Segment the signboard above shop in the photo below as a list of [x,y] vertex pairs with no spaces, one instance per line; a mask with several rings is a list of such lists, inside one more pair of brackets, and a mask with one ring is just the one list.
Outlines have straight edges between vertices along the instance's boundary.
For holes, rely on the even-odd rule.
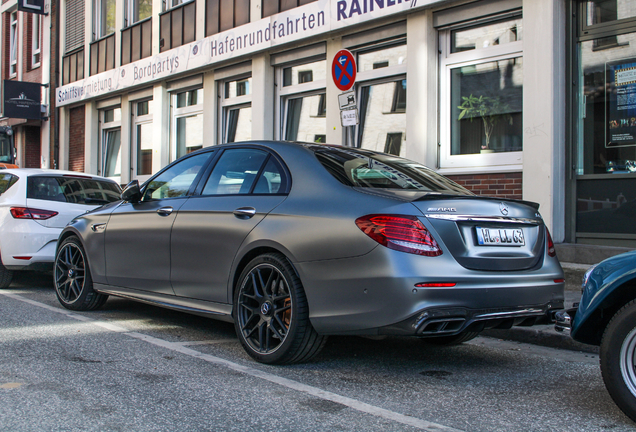
[[163,80],[176,78],[203,68],[240,58],[247,59],[255,53],[325,34],[329,32],[417,9],[443,2],[439,0],[395,1],[381,2],[362,0],[318,0],[205,38],[120,67],[109,70],[63,86],[56,89],[56,106],[60,107],[86,100],[107,96],[112,93],[148,85]]
[[3,80],[3,116],[9,118],[32,119],[38,120],[42,119],[41,104],[41,91],[42,85],[38,83],[34,83],[8,80]]
[[45,0],[18,0],[18,10],[24,12],[44,15],[48,15],[45,11]]

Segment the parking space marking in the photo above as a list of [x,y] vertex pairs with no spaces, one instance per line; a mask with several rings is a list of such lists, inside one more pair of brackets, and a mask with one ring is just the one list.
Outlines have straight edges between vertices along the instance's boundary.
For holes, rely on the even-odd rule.
[[211,340],[195,341],[179,342],[176,344],[183,346],[209,345],[214,344],[234,343],[238,343],[238,339],[220,339],[218,340]]
[[241,365],[237,363],[197,351],[187,347],[182,343],[171,342],[140,333],[131,331],[119,325],[105,321],[98,320],[83,316],[65,309],[51,306],[11,293],[0,291],[1,295],[61,314],[73,319],[101,327],[110,331],[122,334],[148,343],[220,366],[294,390],[325,400],[341,404],[357,411],[430,432],[461,432],[456,429],[407,415],[398,413],[351,398],[308,385],[251,367]]

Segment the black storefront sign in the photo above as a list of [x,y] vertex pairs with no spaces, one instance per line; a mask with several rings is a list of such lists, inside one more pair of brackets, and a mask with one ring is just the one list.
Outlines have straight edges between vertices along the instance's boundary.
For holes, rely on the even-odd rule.
[[18,10],[23,12],[39,14],[43,15],[47,15],[45,12],[45,0],[18,0]]
[[41,109],[41,84],[9,80],[4,80],[3,85],[4,89],[3,94],[3,112],[4,116],[9,118],[32,119],[38,120],[42,118]]

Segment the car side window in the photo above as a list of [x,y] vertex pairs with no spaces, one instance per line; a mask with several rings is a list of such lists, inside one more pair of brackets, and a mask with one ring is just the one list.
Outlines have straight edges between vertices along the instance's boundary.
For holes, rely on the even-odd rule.
[[285,186],[284,181],[285,179],[282,168],[278,162],[276,161],[274,157],[270,157],[257,181],[253,191],[254,194],[275,194],[284,190]]
[[176,198],[186,196],[198,174],[209,158],[212,152],[206,152],[185,159],[177,163],[150,181],[144,192],[143,201],[156,200],[154,199]]
[[17,182],[18,178],[18,177],[11,174],[0,174],[0,195],[1,195],[8,190],[11,186]]
[[251,191],[257,176],[264,162],[268,155],[265,151],[254,149],[230,149],[225,151],[216,164],[206,184],[202,193],[204,195],[226,195],[247,194]]

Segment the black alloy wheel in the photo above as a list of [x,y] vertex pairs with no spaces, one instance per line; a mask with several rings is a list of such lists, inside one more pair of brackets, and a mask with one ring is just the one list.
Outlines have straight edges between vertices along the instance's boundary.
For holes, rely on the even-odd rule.
[[92,310],[102,306],[107,299],[107,295],[100,294],[93,290],[93,286],[90,271],[83,247],[77,237],[69,237],[62,242],[57,252],[56,256],[54,272],[54,284],[57,297],[61,304],[68,309],[75,310]]
[[0,260],[0,289],[8,288],[12,281],[13,277],[13,271],[6,269]]
[[264,254],[251,261],[240,276],[238,288],[235,293],[234,312],[235,328],[240,341],[246,351],[257,361],[270,364],[295,363],[308,360],[317,354],[324,345],[326,338],[317,334],[309,322],[307,301],[300,281],[293,268],[284,256],[279,254]]

